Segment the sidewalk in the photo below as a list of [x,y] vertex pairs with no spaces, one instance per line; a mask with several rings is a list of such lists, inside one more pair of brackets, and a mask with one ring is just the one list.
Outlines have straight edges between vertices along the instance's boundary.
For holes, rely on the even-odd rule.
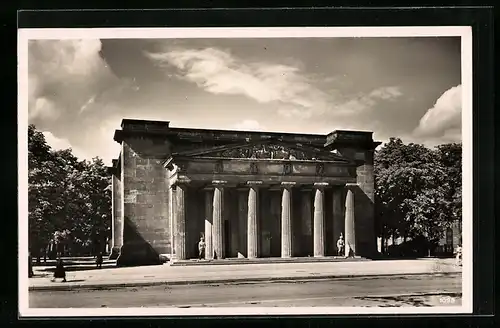
[[182,284],[219,283],[255,281],[288,280],[326,279],[369,276],[431,274],[460,273],[462,268],[455,266],[453,260],[420,259],[416,260],[399,260],[356,262],[285,263],[275,264],[251,264],[187,266],[173,266],[165,265],[118,268],[105,268],[98,270],[67,272],[67,282],[50,282],[51,273],[35,270],[35,277],[29,279],[29,290],[72,290],[82,288],[93,289],[106,288],[129,287]]

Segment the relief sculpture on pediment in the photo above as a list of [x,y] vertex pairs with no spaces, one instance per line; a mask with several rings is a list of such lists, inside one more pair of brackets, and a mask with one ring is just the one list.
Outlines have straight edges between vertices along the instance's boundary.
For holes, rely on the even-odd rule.
[[305,160],[316,159],[311,155],[299,150],[286,147],[281,145],[265,144],[261,144],[257,145],[232,149],[225,150],[215,154],[216,157],[233,158],[265,159],[290,159]]

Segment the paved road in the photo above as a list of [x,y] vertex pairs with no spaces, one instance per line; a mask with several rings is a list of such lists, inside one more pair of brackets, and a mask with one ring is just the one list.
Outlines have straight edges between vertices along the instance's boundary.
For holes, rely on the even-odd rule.
[[105,290],[44,291],[29,291],[30,308],[89,308],[108,307],[112,308],[127,307],[201,307],[268,306],[425,306],[461,305],[461,274],[430,276],[409,276],[370,278],[352,278],[340,280],[320,280],[256,283],[243,283],[196,285],[181,285],[129,288],[117,288]]

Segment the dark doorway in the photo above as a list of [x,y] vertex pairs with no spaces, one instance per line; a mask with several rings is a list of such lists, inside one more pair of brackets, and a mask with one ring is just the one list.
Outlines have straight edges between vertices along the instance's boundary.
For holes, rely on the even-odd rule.
[[224,249],[225,257],[227,258],[231,257],[231,228],[230,221],[228,220],[224,220]]
[[270,251],[270,257],[281,257],[281,191],[273,191],[270,193],[271,205],[269,216],[270,221],[269,224],[269,229],[271,234]]

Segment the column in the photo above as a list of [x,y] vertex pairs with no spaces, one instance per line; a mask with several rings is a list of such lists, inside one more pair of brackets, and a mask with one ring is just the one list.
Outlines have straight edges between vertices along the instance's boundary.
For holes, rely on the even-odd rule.
[[213,194],[212,190],[205,190],[205,226],[204,231],[206,247],[205,250],[205,259],[213,259],[214,257],[213,241],[212,232],[213,215],[212,211],[213,201]]
[[169,191],[169,204],[170,226],[170,256],[170,260],[171,258],[172,260],[175,253],[174,234],[175,214],[176,216],[175,209],[175,199],[176,195],[174,192],[173,186],[170,186]]
[[356,247],[355,226],[354,203],[354,197],[353,188],[357,184],[346,184],[347,190],[345,210],[345,257],[352,256],[356,256]]
[[339,255],[341,256],[345,254],[339,254],[337,247],[337,242],[339,239],[340,235],[344,235],[344,215],[343,211],[344,205],[342,202],[343,190],[342,188],[335,188],[333,191],[333,238],[335,253],[335,255]]
[[122,204],[123,204],[121,195],[122,185],[120,179],[117,175],[113,174],[112,177],[112,223],[112,247],[110,257],[110,259],[115,259],[119,256],[121,248],[123,245],[124,218],[122,214]]
[[262,183],[261,181],[250,181],[246,183],[250,186],[249,190],[248,199],[247,230],[247,258],[257,258],[258,254],[258,209],[257,205],[258,199],[258,185]]
[[224,238],[223,231],[224,233],[223,204],[223,188],[224,182],[218,181],[213,182],[214,187],[213,206],[212,236],[213,250],[217,259],[222,259],[225,257],[224,250]]
[[177,259],[181,260],[185,260],[187,258],[186,247],[186,222],[185,199],[187,186],[182,184],[178,184],[175,191],[176,197],[176,204],[175,227],[175,239],[176,247],[175,247]]
[[281,258],[290,258],[292,255],[292,226],[291,199],[292,187],[295,183],[293,182],[282,182],[283,189],[282,193],[281,216]]
[[324,231],[325,230],[324,223],[324,188],[329,184],[325,183],[315,183],[314,186],[314,220],[314,257],[323,257],[325,254]]

